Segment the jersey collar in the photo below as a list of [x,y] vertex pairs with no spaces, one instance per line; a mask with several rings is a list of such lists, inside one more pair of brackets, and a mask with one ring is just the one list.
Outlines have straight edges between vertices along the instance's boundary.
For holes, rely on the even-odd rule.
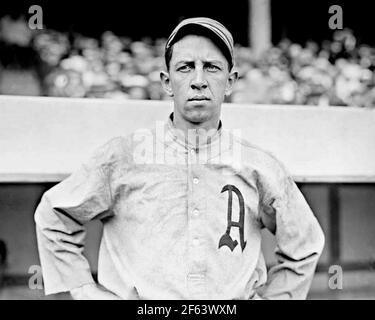
[[[173,111],[169,116],[168,120],[166,123],[166,133],[177,143],[182,146],[186,149],[195,149],[196,152],[205,148],[209,147],[219,141],[222,131],[222,121],[220,120],[217,130],[209,132],[203,135],[196,135],[195,143],[190,142],[195,139],[189,139],[186,135],[182,130],[175,127],[173,120]],[[195,133],[195,129],[187,133],[193,137],[194,137]]]

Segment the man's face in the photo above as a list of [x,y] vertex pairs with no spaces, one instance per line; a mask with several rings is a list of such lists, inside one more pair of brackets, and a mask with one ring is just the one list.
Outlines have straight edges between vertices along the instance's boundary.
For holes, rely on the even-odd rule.
[[163,87],[168,94],[174,97],[174,109],[175,119],[191,125],[198,125],[208,127],[215,127],[220,118],[221,105],[225,96],[231,94],[231,89],[238,73],[228,71],[228,62],[222,53],[214,43],[209,39],[205,37],[194,35],[188,35],[183,38],[174,44],[172,57],[170,63],[169,73],[161,73]]

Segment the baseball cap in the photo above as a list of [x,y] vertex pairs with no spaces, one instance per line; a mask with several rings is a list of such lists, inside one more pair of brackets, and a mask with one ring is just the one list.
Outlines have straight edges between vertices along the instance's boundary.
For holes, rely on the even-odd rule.
[[180,22],[177,26],[172,32],[167,40],[165,47],[165,52],[176,42],[182,38],[186,35],[190,34],[194,34],[203,35],[209,37],[217,45],[224,55],[228,62],[231,70],[234,64],[233,52],[234,44],[232,35],[228,29],[223,25],[219,22],[213,19],[205,17],[195,17],[186,19]]

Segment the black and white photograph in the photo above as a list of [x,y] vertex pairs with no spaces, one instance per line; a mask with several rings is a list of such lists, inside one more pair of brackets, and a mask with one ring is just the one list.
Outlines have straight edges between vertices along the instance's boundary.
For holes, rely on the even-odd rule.
[[[145,300],[133,309],[140,319],[147,316],[237,315],[234,300],[375,300],[375,41],[371,1],[224,0],[106,1],[4,1],[0,2],[0,300]],[[181,301],[177,308],[164,303],[171,300]]]

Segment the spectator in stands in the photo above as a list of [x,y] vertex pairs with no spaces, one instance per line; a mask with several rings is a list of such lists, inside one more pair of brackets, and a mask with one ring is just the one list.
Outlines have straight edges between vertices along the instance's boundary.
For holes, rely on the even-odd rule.
[[14,16],[7,15],[0,19],[0,94],[19,95],[31,95],[33,96],[42,94],[41,78],[43,77],[42,72],[42,62],[38,53],[32,46],[32,32],[27,26],[24,17],[18,15]]

